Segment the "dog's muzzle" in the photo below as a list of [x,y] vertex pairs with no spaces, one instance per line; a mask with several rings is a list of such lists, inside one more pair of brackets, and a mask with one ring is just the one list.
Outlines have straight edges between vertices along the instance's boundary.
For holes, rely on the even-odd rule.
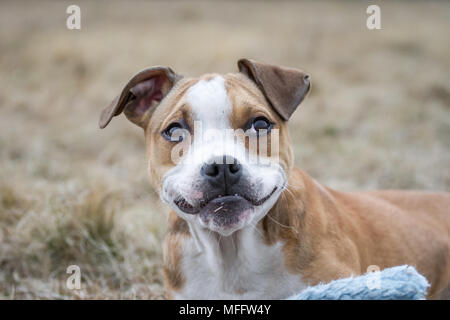
[[244,177],[244,169],[237,159],[228,156],[224,156],[205,163],[201,168],[200,172],[203,182],[203,197],[197,200],[192,204],[182,197],[175,198],[174,202],[181,211],[188,214],[200,214],[200,217],[205,221],[209,220],[213,215],[215,224],[224,225],[233,224],[234,220],[238,220],[240,215],[244,212],[249,212],[254,206],[258,206],[264,203],[277,189],[277,186],[268,194],[259,198],[251,184]]

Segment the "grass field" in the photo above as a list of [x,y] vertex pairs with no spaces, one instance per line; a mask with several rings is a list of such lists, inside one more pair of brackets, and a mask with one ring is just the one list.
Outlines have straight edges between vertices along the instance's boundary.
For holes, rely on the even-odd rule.
[[[99,114],[132,75],[146,66],[165,65],[184,75],[235,71],[237,59],[247,57],[304,69],[312,75],[313,91],[290,121],[297,165],[323,184],[342,190],[386,188],[450,190],[450,47],[448,39],[450,28],[450,2],[381,2],[382,30],[369,31],[366,27],[366,3],[361,1],[323,2],[240,2],[211,2],[43,1],[1,1],[0,9],[0,297],[4,299],[135,299],[164,298],[161,270],[161,243],[166,227],[166,208],[150,188],[147,175],[142,131],[121,116],[106,129],[100,132],[97,125]],[[70,31],[65,27],[66,7],[75,3],[81,7],[82,29]],[[73,264],[80,266],[82,274],[82,290],[68,290],[66,268]]]

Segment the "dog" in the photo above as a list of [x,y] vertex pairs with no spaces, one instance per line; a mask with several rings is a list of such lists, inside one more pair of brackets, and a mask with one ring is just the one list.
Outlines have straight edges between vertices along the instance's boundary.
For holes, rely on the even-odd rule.
[[[450,194],[443,192],[400,191],[338,192],[322,185],[293,165],[294,159],[287,124],[290,117],[310,91],[311,77],[300,70],[278,66],[242,58],[238,63],[239,72],[222,75],[208,74],[195,78],[182,77],[169,68],[159,66],[146,69],[138,73],[126,84],[121,93],[101,114],[99,124],[102,129],[115,117],[123,112],[130,121],[144,129],[149,172],[152,186],[171,210],[168,219],[169,226],[163,248],[163,273],[168,299],[283,299],[300,292],[306,287],[340,278],[363,274],[372,268],[384,268],[406,264],[415,266],[431,283],[428,298],[450,298]],[[242,130],[257,140],[267,140],[267,150],[277,148],[277,160],[268,165],[249,160],[249,141],[229,138],[203,138],[192,129],[198,124],[205,130]],[[256,152],[261,159],[269,158],[258,144]],[[179,160],[175,163],[173,149],[181,149]]]

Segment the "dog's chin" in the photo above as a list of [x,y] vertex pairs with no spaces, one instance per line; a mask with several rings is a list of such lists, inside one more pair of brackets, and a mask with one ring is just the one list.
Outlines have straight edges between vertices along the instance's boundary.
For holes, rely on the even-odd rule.
[[207,205],[200,210],[198,217],[199,221],[202,226],[219,233],[224,236],[227,236],[231,234],[245,226],[251,218],[254,210],[252,203],[240,196],[226,196],[211,200]]
[[178,210],[182,212],[184,217],[199,224],[203,227],[209,229],[222,235],[227,236],[244,227],[251,223],[254,218],[261,213],[263,205],[275,192],[279,188],[275,187],[271,193],[260,199],[256,200],[238,194],[225,196],[219,196],[207,201],[200,201],[194,206],[190,204],[183,198],[176,199],[174,203]]

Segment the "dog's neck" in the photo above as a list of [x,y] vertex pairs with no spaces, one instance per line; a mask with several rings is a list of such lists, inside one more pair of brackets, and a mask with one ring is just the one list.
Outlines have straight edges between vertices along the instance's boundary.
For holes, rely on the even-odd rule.
[[[275,298],[281,296],[289,296],[301,288],[300,278],[286,274],[285,256],[283,252],[283,244],[279,241],[269,245],[261,225],[241,229],[226,237],[204,229],[200,229],[198,225],[190,225],[190,232],[194,240],[191,244],[196,246],[195,253],[189,256],[196,261],[194,273],[201,273],[213,283],[211,287],[222,292],[221,298],[229,299],[240,293],[250,299],[260,296]],[[283,288],[283,293],[271,291],[272,287],[283,281],[289,282]],[[192,269],[187,267],[185,277],[192,280]],[[261,283],[261,277],[265,279],[265,283]]]
[[202,228],[195,224],[189,224],[190,231],[195,243],[198,253],[202,253],[207,257],[210,267],[214,270],[231,270],[234,265],[244,258],[246,258],[241,255],[250,253],[258,246],[260,237],[262,236],[258,235],[261,231],[256,228],[249,227],[239,230],[228,236],[223,236],[215,232]]

